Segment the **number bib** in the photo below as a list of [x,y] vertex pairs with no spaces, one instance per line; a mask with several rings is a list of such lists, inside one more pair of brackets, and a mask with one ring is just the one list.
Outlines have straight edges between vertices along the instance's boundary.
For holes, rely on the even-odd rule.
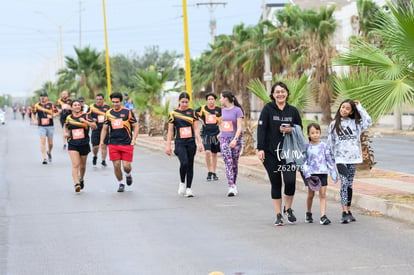
[[41,125],[49,125],[49,118],[41,118]]
[[113,129],[119,129],[123,128],[123,122],[122,118],[118,118],[111,121],[112,130]]
[[191,138],[192,136],[192,131],[190,126],[188,127],[183,127],[179,128],[180,132],[180,137],[183,138]]
[[105,116],[103,115],[98,115],[97,120],[98,123],[103,123],[104,121]]
[[75,139],[83,139],[85,137],[84,133],[84,129],[72,129],[72,138]]
[[234,130],[233,123],[232,121],[223,121],[222,124],[222,131],[225,132],[232,132]]
[[217,122],[217,120],[216,115],[210,114],[206,116],[206,124],[216,124]]

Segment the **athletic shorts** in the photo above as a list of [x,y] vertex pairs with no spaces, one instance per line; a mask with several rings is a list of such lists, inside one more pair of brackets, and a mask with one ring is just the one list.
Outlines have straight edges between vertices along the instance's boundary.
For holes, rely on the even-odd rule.
[[[327,186],[328,184],[328,175],[326,174],[312,174],[310,175],[319,177],[322,186]],[[307,182],[308,181],[304,180],[305,185],[308,186]]]
[[109,157],[110,161],[118,160],[122,160],[130,162],[134,161],[133,160],[133,154],[134,146],[130,145],[110,145],[112,144],[108,145]]
[[[98,146],[100,143],[100,139],[101,131],[92,131],[91,138],[91,142],[92,146]],[[104,144],[108,145],[109,137],[109,135],[107,134],[104,140]]]
[[53,138],[54,132],[54,126],[38,126],[38,130],[40,137],[46,136],[48,138]]
[[211,151],[212,153],[216,153],[220,152],[220,142],[217,137],[218,136],[213,136],[203,135],[202,138],[204,149],[206,151]]
[[81,156],[88,155],[91,150],[89,144],[87,145],[78,146],[72,145],[69,143],[68,147],[68,151],[78,151]]

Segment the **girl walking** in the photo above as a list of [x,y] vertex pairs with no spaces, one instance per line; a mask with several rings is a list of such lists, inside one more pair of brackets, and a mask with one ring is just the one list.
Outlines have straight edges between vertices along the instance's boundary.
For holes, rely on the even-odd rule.
[[227,196],[230,197],[236,196],[238,192],[236,183],[238,172],[238,162],[242,146],[242,122],[244,114],[240,104],[232,93],[228,91],[225,91],[221,93],[220,101],[223,108],[222,111],[222,118],[220,138],[220,147],[222,156],[225,164],[227,181],[228,181],[228,191]]
[[198,146],[198,150],[200,153],[203,149],[202,142],[198,128],[198,121],[194,111],[188,107],[190,97],[188,93],[184,92],[179,95],[179,107],[170,113],[168,123],[168,129],[166,145],[166,154],[170,156],[172,152],[171,145],[171,141],[174,133],[175,135],[175,148],[174,152],[178,157],[180,164],[179,172],[180,174],[180,180],[178,194],[187,197],[193,197],[194,195],[191,189],[193,177],[194,165],[194,159],[196,152],[196,148],[197,148],[195,140],[197,139]]
[[327,225],[332,222],[326,217],[326,191],[328,183],[328,172],[336,183],[337,179],[337,175],[331,155],[330,149],[326,143],[320,141],[321,131],[320,125],[316,123],[310,123],[307,128],[307,134],[310,142],[306,144],[305,159],[305,163],[303,168],[303,172],[305,179],[305,183],[308,187],[308,192],[306,204],[307,208],[306,217],[306,222],[311,223],[313,222],[312,213],[312,205],[315,191],[319,191],[320,207],[320,224]]
[[372,123],[371,117],[361,105],[359,101],[354,101],[350,99],[346,99],[341,103],[339,108],[336,113],[334,120],[330,123],[328,133],[328,143],[331,148],[331,151],[339,173],[341,182],[340,197],[341,195],[342,214],[341,223],[347,223],[352,221],[356,221],[350,210],[352,200],[353,186],[353,181],[357,164],[363,162],[361,146],[360,135],[370,127]]

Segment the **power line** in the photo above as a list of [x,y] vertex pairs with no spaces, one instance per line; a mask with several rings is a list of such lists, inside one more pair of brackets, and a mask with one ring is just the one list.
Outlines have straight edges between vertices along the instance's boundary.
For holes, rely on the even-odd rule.
[[217,6],[222,5],[224,6],[228,3],[226,2],[215,2],[212,1],[208,2],[196,3],[197,6],[209,6],[210,16],[210,28],[211,42],[214,43],[215,38],[215,34],[214,34],[216,27],[216,20],[214,16],[214,7]]

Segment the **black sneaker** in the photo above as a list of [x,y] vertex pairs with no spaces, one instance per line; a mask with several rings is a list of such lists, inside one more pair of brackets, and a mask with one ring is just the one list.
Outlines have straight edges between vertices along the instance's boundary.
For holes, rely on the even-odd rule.
[[119,184],[119,188],[118,188],[117,192],[124,192],[125,186],[124,184]]
[[355,222],[356,220],[354,216],[352,215],[351,211],[348,211],[348,214],[350,218],[350,222]]
[[296,218],[294,214],[293,215],[293,210],[290,208],[286,210],[287,219],[289,223],[296,223]]
[[96,166],[97,162],[97,156],[93,156],[92,162],[93,166]]
[[214,181],[218,181],[219,179],[217,175],[215,174],[217,173],[212,173],[212,177]]
[[47,159],[43,159],[42,165],[43,164],[44,165],[48,164],[48,163]]
[[211,181],[212,179],[213,172],[212,174],[212,172],[208,172],[207,179],[206,177],[207,181]]
[[341,223],[344,224],[346,224],[350,222],[351,220],[350,216],[344,211],[342,213]]
[[274,224],[277,226],[281,226],[285,225],[283,223],[283,217],[280,213],[278,214],[277,215],[276,220]]
[[132,176],[126,176],[126,183],[128,186],[132,185],[133,181]]
[[48,160],[50,162],[52,162],[52,157],[51,153],[47,152]]
[[326,216],[325,214],[324,217],[323,215],[320,219],[320,224],[323,225],[327,225],[331,223],[331,222]]
[[306,218],[305,219],[306,223],[313,223],[312,213],[310,212],[306,212]]
[[81,190],[84,189],[84,180],[82,179],[80,179],[79,182]]
[[101,163],[101,164],[103,167],[107,167],[106,161],[104,159]]

